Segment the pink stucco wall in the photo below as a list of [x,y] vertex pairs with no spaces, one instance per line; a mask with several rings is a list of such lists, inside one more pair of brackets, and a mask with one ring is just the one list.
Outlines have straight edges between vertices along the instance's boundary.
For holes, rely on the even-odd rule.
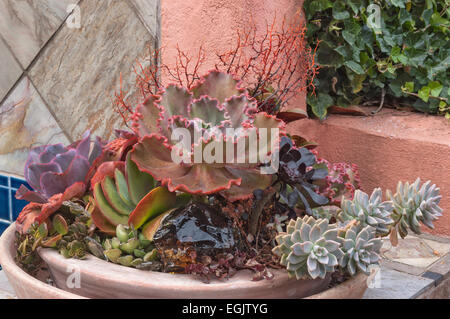
[[[289,18],[301,9],[302,0],[195,0],[191,1],[181,0],[161,0],[161,33],[162,61],[169,66],[175,64],[177,52],[176,48],[177,44],[184,51],[191,55],[195,56],[202,44],[207,53],[206,60],[201,70],[205,72],[214,67],[215,53],[231,48],[236,39],[236,31],[249,24],[252,18],[260,30],[265,30],[266,21],[271,23],[276,13],[276,18],[285,16]],[[305,96],[303,94],[289,104],[306,110]]]

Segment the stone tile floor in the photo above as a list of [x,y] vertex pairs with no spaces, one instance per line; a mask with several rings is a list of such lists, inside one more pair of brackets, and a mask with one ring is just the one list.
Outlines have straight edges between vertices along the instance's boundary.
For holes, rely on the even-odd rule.
[[10,299],[15,298],[15,293],[11,286],[10,285],[7,278],[3,271],[0,271],[0,299]]
[[[418,237],[414,236],[410,236],[403,240],[400,239],[398,247],[392,247],[387,239],[385,242],[381,252],[383,259],[380,265],[380,270],[374,277],[364,296],[365,299],[403,299],[426,298],[441,298],[450,299],[450,238],[438,237],[425,234]],[[0,299],[4,299],[15,298],[14,292],[9,284],[5,275],[0,270]]]
[[393,247],[387,238],[385,239],[381,252],[383,258],[380,264],[380,274],[376,275],[373,284],[374,288],[368,288],[365,295],[367,299],[379,298],[398,299],[420,298],[429,297],[450,299],[450,280],[446,280],[450,277],[450,238],[440,237],[424,234],[420,236],[411,236],[399,241],[398,247]]

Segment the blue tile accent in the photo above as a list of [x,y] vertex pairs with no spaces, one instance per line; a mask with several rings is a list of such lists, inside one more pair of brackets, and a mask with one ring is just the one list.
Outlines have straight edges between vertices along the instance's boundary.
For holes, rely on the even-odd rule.
[[4,233],[2,232],[4,231],[8,228],[10,224],[6,223],[0,222],[0,233]]
[[1,176],[0,174],[0,186],[8,186],[8,178],[5,176]]
[[30,189],[32,188],[23,180],[10,176],[0,175],[0,234],[15,220],[23,208],[28,202],[15,199],[15,194],[18,188],[23,184]]
[[10,220],[9,207],[9,196],[10,190],[6,188],[0,188],[0,219],[6,220]]
[[26,187],[30,189],[31,188],[27,182],[23,180],[12,177],[11,178],[11,188],[19,189],[22,184],[26,186]]
[[12,220],[16,220],[18,216],[22,210],[29,202],[23,200],[19,200],[14,197],[14,195],[13,194],[12,203]]

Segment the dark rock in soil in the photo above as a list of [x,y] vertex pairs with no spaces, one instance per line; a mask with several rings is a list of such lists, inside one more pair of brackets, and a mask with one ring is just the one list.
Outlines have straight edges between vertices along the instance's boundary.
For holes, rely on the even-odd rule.
[[201,203],[191,203],[186,207],[175,210],[166,217],[157,231],[154,236],[154,242],[158,250],[164,252],[171,250],[178,252],[182,251],[191,253],[194,252],[194,258],[203,255],[213,256],[218,253],[231,252],[236,247],[237,239],[236,232],[232,226],[232,220],[222,213],[211,206]]

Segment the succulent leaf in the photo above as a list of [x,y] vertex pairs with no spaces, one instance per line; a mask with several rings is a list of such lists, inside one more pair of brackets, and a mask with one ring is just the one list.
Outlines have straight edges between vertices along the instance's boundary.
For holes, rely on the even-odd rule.
[[137,166],[131,159],[128,154],[126,161],[126,178],[128,182],[129,194],[134,205],[137,205],[142,199],[145,196],[156,186],[155,182],[151,175],[148,174],[139,170]]
[[130,233],[129,229],[127,229],[124,225],[118,224],[116,228],[116,236],[120,241],[122,243],[127,242],[129,238],[129,233]]
[[115,225],[122,224],[126,224],[128,220],[128,216],[122,215],[115,210],[110,204],[106,198],[102,190],[100,182],[94,186],[94,192],[93,192],[96,204],[99,210],[103,215],[111,224]]
[[125,255],[127,256],[122,256],[118,258],[117,258],[116,262],[124,266],[130,267],[132,265],[133,259],[134,259],[132,255]]
[[114,179],[115,177],[117,191],[120,197],[125,204],[130,207],[133,205],[130,199],[130,197],[128,189],[128,184],[126,179],[123,173],[118,169],[116,169],[114,173]]
[[193,96],[196,98],[199,98],[203,96],[207,96],[214,99],[217,99],[220,103],[224,103],[230,97],[242,94],[245,90],[238,88],[238,81],[230,74],[220,72],[216,71],[212,71],[205,76],[203,78],[197,86],[192,89]]
[[[53,228],[60,234],[64,236],[65,235],[68,233],[68,225],[64,217],[59,214],[58,214],[53,217]],[[45,224],[44,222],[43,224]]]
[[21,234],[26,233],[30,229],[31,225],[37,222],[40,224],[47,220],[53,214],[60,209],[64,202],[68,201],[74,198],[80,198],[84,195],[85,191],[85,184],[81,182],[72,185],[66,189],[65,189],[64,193],[57,194],[48,199],[48,202],[44,204],[35,203],[31,203],[24,207],[22,211],[19,215],[16,222],[16,228]]
[[142,233],[145,238],[150,241],[153,241],[153,238],[155,234],[162,222],[164,218],[170,214],[173,210],[174,209],[172,209],[157,217],[147,223],[143,226]]
[[107,250],[104,253],[105,255],[108,259],[109,260],[114,263],[117,263],[119,258],[122,254],[122,251],[119,249],[113,249],[115,248]]
[[93,222],[100,231],[109,235],[115,235],[116,229],[115,225],[110,222],[109,221],[103,214],[98,207],[95,207],[93,211],[91,213],[91,217]]
[[176,197],[175,193],[170,192],[164,187],[157,187],[148,193],[139,203],[133,211],[128,221],[128,225],[133,225],[135,229],[140,228],[147,220],[151,220],[170,209],[173,208],[176,201]]
[[134,250],[138,248],[139,246],[139,240],[134,238],[130,239],[125,243],[123,243],[120,245],[120,249],[125,252],[129,254],[133,254]]
[[101,182],[101,187],[104,195],[107,200],[116,211],[123,215],[129,215],[133,209],[133,207],[132,206],[128,206],[122,199],[117,190],[116,185],[112,178],[108,176]]

